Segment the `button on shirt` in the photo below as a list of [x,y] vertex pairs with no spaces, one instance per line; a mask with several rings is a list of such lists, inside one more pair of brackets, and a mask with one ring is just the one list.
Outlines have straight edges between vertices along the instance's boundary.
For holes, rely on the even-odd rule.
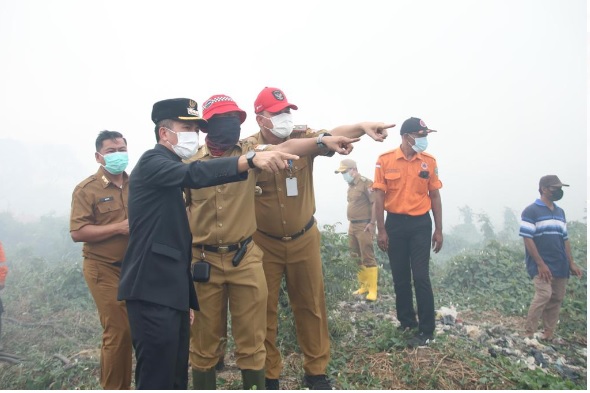
[[384,207],[387,212],[415,216],[425,215],[431,208],[431,200],[428,192],[442,188],[442,183],[438,177],[438,170],[435,158],[427,153],[416,153],[409,161],[400,148],[398,148],[380,155],[376,164],[373,188],[385,191]]
[[349,186],[347,196],[347,217],[349,221],[356,220],[370,220],[372,213],[372,204],[374,201],[374,194],[371,187],[373,183],[371,180],[362,176],[357,176]]
[[[259,170],[250,170],[246,181],[225,184],[197,189],[185,189],[185,196],[189,203],[190,216],[189,223],[193,237],[192,244],[202,244],[216,246],[234,244],[240,242],[253,234],[256,229],[256,222],[254,210],[254,202],[256,179]],[[231,151],[225,153],[223,157],[239,156],[254,148],[251,144],[241,140]],[[214,159],[206,145],[203,145],[193,157],[185,162],[190,162],[198,160],[205,161]]]
[[[287,169],[281,170],[278,174],[262,173],[258,176],[257,184],[262,190],[261,194],[256,196],[256,218],[258,229],[263,232],[276,236],[287,236],[301,231],[310,220],[315,211],[315,200],[313,182],[313,160],[315,156],[302,156],[297,160],[293,160],[291,172]],[[297,178],[297,196],[287,196],[286,181],[291,176]],[[306,132],[292,134],[290,138],[314,138],[324,131],[312,131],[308,129]],[[256,141],[262,147],[266,143],[261,133],[258,133],[249,138]]]
[[[104,225],[122,222],[128,218],[128,175],[123,173],[123,187],[117,186],[108,179],[104,168],[100,167],[96,174],[91,176],[77,185],[73,192],[70,219],[70,231],[76,231],[87,225]],[[129,239],[129,235],[116,235],[99,242],[85,242],[83,246],[83,257],[111,263],[123,261]]]

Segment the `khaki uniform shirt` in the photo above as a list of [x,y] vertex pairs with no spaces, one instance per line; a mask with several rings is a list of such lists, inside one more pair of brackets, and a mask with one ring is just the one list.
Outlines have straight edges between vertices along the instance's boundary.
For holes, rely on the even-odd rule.
[[[276,175],[264,172],[259,175],[256,185],[260,187],[261,193],[256,195],[256,221],[259,230],[270,235],[283,237],[294,234],[302,230],[308,223],[315,212],[315,200],[313,182],[313,160],[316,156],[301,156],[300,159],[292,161],[290,165],[291,169],[282,170]],[[309,129],[303,132],[293,132],[290,138],[313,138],[326,131],[315,131]],[[266,143],[260,131],[247,139],[257,143],[256,150],[266,150]],[[287,178],[297,178],[297,196],[287,196]]]
[[[197,189],[185,189],[185,196],[189,210],[189,223],[193,238],[192,245],[200,244],[216,246],[234,244],[242,241],[252,235],[256,229],[256,220],[254,210],[254,199],[257,170],[250,170],[247,180]],[[226,152],[222,157],[240,156],[255,147],[243,139],[232,149]],[[205,161],[214,159],[206,145],[202,145],[194,156],[184,162]]]
[[348,204],[347,211],[347,217],[349,221],[356,220],[370,220],[372,215],[372,205],[375,198],[372,188],[373,181],[362,176],[357,176],[349,186],[347,197]]
[[[103,225],[121,222],[128,218],[128,173],[123,173],[123,185],[121,189],[107,178],[105,169],[101,166],[97,172],[77,185],[73,192],[72,199],[70,221],[70,231],[76,231],[87,225]],[[129,239],[129,235],[116,235],[99,242],[85,242],[83,248],[83,257],[111,263],[123,261]]]

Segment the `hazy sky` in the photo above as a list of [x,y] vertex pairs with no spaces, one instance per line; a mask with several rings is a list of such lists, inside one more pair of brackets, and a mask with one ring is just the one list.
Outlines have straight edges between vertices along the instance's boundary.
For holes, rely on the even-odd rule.
[[[249,115],[241,130],[244,137],[257,131],[252,102],[264,86],[280,87],[299,109],[293,112],[295,122],[319,129],[367,120],[397,123],[386,142],[377,143],[364,136],[350,157],[358,162],[360,172],[372,179],[377,155],[400,145],[399,126],[408,117],[417,116],[439,132],[430,136],[428,151],[437,157],[442,183],[443,218],[446,230],[459,222],[458,207],[468,205],[476,212],[487,212],[499,226],[505,206],[518,213],[538,196],[538,180],[544,174],[556,174],[569,185],[561,202],[570,220],[584,218],[587,204],[587,6],[584,0],[516,0],[300,1],[24,1],[0,0],[0,151],[15,153],[22,161],[0,157],[0,211],[10,209],[20,216],[46,210],[69,215],[70,195],[75,185],[98,168],[93,156],[95,135],[102,129],[122,131],[128,141],[132,167],[143,152],[156,144],[150,114],[153,103],[165,98],[190,97],[201,103],[212,94],[230,94]],[[342,157],[316,158],[315,171],[317,215],[320,224],[346,222],[346,183],[334,171]],[[52,176],[35,176],[36,169],[18,172],[27,165],[51,171]]]

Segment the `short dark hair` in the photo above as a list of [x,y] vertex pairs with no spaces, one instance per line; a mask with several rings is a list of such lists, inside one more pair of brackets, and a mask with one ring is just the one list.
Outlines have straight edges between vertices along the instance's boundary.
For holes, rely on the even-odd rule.
[[160,139],[159,134],[159,129],[162,127],[169,128],[167,129],[172,129],[174,125],[174,120],[172,119],[163,119],[156,123],[155,130],[156,141],[159,142]]
[[114,141],[115,140],[121,138],[123,139],[126,145],[127,145],[127,141],[126,140],[120,132],[114,131],[104,130],[100,132],[99,133],[95,143],[96,151],[98,152],[103,147],[103,143],[104,141],[109,139]]

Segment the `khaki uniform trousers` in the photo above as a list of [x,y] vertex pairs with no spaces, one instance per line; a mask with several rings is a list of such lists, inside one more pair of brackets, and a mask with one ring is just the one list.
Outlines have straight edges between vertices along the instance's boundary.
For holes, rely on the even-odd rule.
[[349,247],[351,258],[356,261],[359,266],[370,267],[377,267],[374,251],[373,236],[369,231],[363,231],[368,223],[350,223],[348,233]]
[[101,367],[100,382],[103,389],[110,390],[130,389],[132,374],[132,341],[125,302],[117,300],[117,295],[120,273],[120,267],[116,266],[111,263],[85,258],[83,264],[83,274],[96,305],[103,330],[100,363]]
[[286,279],[288,295],[295,319],[297,339],[300,348],[304,355],[304,370],[306,375],[319,375],[326,374],[326,370],[330,357],[330,341],[328,329],[320,246],[320,232],[315,224],[310,230],[294,240],[288,241],[273,239],[257,231],[253,237],[256,242],[262,249],[264,253],[264,270],[268,287],[267,325],[265,345],[267,350],[266,365],[266,378],[278,379],[282,369],[282,361],[280,352],[276,345],[278,321],[278,303],[280,287],[283,275]]
[[268,292],[262,265],[262,250],[251,241],[243,258],[236,268],[231,262],[235,252],[223,254],[205,251],[205,260],[211,264],[210,278],[208,283],[194,283],[199,301],[200,311],[195,312],[195,319],[191,327],[190,348],[190,366],[197,371],[208,371],[216,365],[225,348],[225,339],[224,335],[226,320],[223,316],[229,300],[229,311],[231,315],[231,328],[236,348],[236,366],[243,370],[263,370],[266,354],[264,343],[266,328],[266,308]]
[[562,302],[565,296],[568,278],[553,278],[549,283],[542,279],[538,275],[533,278],[535,293],[529,309],[525,325],[525,330],[528,334],[532,334],[537,330],[539,318],[542,318],[544,329],[545,336],[552,336],[555,330],[559,318],[559,314]]

